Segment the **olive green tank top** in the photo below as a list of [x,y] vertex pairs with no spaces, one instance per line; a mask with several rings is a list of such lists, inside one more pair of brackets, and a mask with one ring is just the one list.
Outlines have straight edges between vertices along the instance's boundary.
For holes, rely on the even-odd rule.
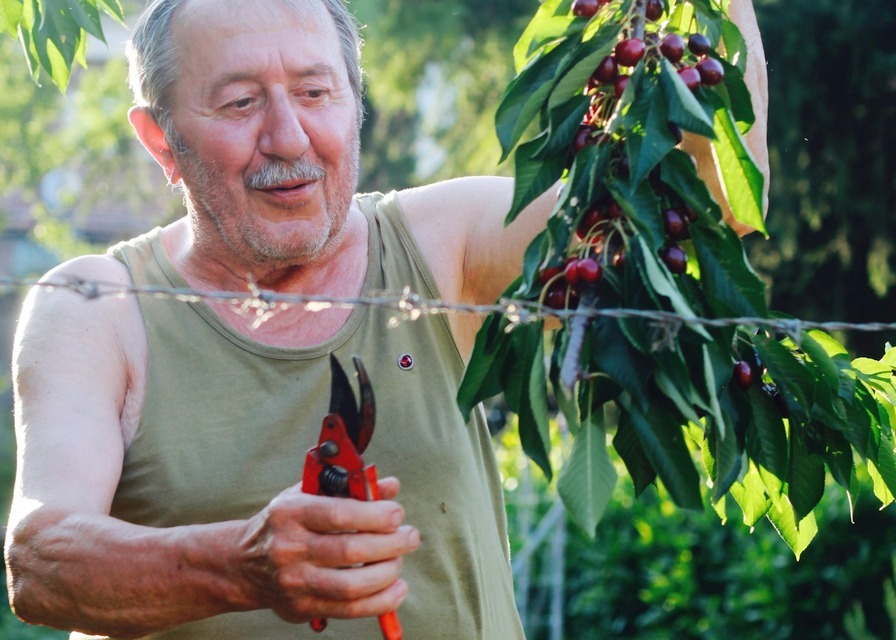
[[[206,304],[140,297],[148,341],[148,380],[141,422],[126,456],[111,515],[141,525],[162,527],[250,518],[284,489],[300,481],[306,451],[316,443],[329,400],[330,376],[328,354],[333,351],[350,373],[352,354],[360,355],[371,377],[377,406],[377,426],[364,460],[375,464],[380,475],[400,478],[407,522],[419,528],[422,546],[405,560],[402,576],[409,582],[409,595],[398,612],[407,640],[516,640],[524,637],[514,603],[503,498],[493,450],[481,407],[465,424],[454,401],[464,366],[444,315],[389,325],[396,312],[373,306],[357,307],[333,338],[310,348],[282,348],[266,345],[230,329]],[[369,224],[369,257],[363,295],[409,291],[430,299],[440,298],[432,276],[393,193],[357,196]],[[330,620],[326,631],[317,635],[306,625],[291,625],[267,610],[222,615],[149,636],[155,640],[223,640],[380,639],[377,620]],[[166,256],[158,229],[110,250],[130,268],[135,285],[188,286]]]

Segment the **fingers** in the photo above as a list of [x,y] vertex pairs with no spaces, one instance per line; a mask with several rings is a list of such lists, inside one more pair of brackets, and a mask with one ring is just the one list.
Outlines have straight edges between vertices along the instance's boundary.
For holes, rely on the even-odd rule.
[[378,486],[382,500],[394,500],[398,495],[400,488],[400,484],[398,479],[394,477],[387,477],[379,480]]
[[381,562],[406,555],[417,549],[420,543],[420,535],[416,528],[404,525],[391,534],[346,533],[311,536],[306,543],[307,552],[314,560],[314,564],[320,567],[342,567]]
[[[313,617],[359,617],[380,615],[396,608],[407,594],[407,586],[399,578],[403,556],[414,551],[420,544],[420,535],[416,528],[403,524],[405,513],[401,505],[389,499],[371,502],[305,494],[298,485],[283,492],[249,523],[243,543],[246,575],[252,585],[258,607],[273,609],[280,616],[291,621],[303,621]],[[383,496],[396,497],[400,484],[393,478],[380,480],[379,488]]]
[[408,584],[403,580],[396,580],[383,589],[362,597],[352,598],[329,598],[321,595],[305,596],[279,606],[274,607],[275,614],[291,622],[300,623],[306,622],[312,618],[340,618],[345,619],[375,617],[398,609],[406,598],[408,591]]
[[[291,523],[300,523],[303,528],[320,533],[334,533],[350,531],[375,532],[384,533],[396,531],[403,521],[405,516],[404,508],[398,503],[388,499],[370,502],[351,499],[309,495],[302,493],[297,489],[290,489],[278,496],[269,506],[270,517],[277,523],[287,526]],[[392,494],[397,494],[397,487],[387,483],[386,488]]]

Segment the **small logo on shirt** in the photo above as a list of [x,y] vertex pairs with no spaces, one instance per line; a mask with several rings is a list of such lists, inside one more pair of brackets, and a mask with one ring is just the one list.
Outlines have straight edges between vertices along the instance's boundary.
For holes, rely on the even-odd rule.
[[410,353],[405,353],[398,358],[397,363],[400,369],[404,371],[408,371],[412,369],[415,363],[413,358]]

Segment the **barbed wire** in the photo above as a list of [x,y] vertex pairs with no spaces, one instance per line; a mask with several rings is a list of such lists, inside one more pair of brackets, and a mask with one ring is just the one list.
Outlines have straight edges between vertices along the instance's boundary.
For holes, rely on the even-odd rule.
[[510,320],[510,326],[549,319],[570,320],[576,317],[645,320],[665,334],[656,345],[660,349],[685,326],[696,326],[708,328],[752,327],[773,331],[797,338],[806,330],[820,330],[826,332],[896,332],[896,323],[868,322],[815,321],[787,318],[733,317],[710,318],[697,316],[685,316],[675,312],[624,308],[594,308],[556,309],[534,302],[503,298],[494,304],[482,305],[452,303],[425,298],[406,289],[399,293],[383,293],[348,298],[318,295],[284,294],[262,289],[250,282],[247,291],[206,291],[189,288],[125,285],[108,281],[73,278],[36,280],[0,276],[0,293],[35,287],[70,291],[90,300],[112,297],[146,296],[190,303],[205,302],[221,302],[235,305],[241,312],[256,314],[255,328],[278,312],[297,306],[313,312],[336,308],[377,307],[398,312],[389,324],[416,320],[424,316],[452,313],[482,315],[499,314]]

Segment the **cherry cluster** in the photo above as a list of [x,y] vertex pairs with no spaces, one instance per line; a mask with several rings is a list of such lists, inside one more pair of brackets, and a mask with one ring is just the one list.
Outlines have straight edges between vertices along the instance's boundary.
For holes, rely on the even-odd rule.
[[[590,145],[614,144],[612,171],[621,178],[628,178],[628,159],[622,144],[609,133],[607,125],[618,101],[623,96],[630,77],[629,71],[646,57],[655,61],[661,55],[678,68],[678,73],[689,87],[710,86],[720,83],[725,74],[721,63],[708,55],[712,45],[707,37],[699,33],[691,34],[687,42],[678,33],[669,33],[661,38],[658,26],[645,35],[643,39],[624,34],[612,53],[601,60],[589,79],[585,91],[591,98],[590,106],[571,143],[569,161]],[[549,306],[556,308],[574,308],[578,300],[578,286],[599,281],[606,266],[621,269],[625,262],[625,240],[631,232],[621,206],[607,194],[599,202],[590,205],[580,217],[576,231],[577,240],[565,267],[554,264],[543,267],[539,275],[543,286],[541,298]],[[651,175],[651,184],[663,204],[662,216],[667,242],[657,254],[673,275],[687,272],[688,257],[680,242],[690,237],[688,226],[696,220],[696,214],[665,189],[656,176]],[[589,19],[611,0],[575,0],[571,8],[574,15]],[[655,24],[666,11],[665,0],[648,0],[645,6],[645,18]],[[678,144],[682,141],[682,130],[671,121],[667,126]],[[578,277],[578,265],[587,272],[588,276]]]
[[[632,30],[624,30],[612,53],[603,58],[592,73],[585,88],[585,94],[591,97],[589,108],[570,145],[568,164],[587,147],[595,145],[612,145],[610,174],[622,179],[629,178],[628,158],[619,134],[610,133],[610,120],[627,87],[632,69],[644,59],[649,72],[656,73],[660,56],[675,67],[681,79],[692,91],[717,85],[724,80],[724,68],[721,62],[710,55],[711,41],[704,35],[696,32],[686,37],[674,32],[663,33],[663,26],[658,22],[666,12],[666,0],[647,0],[643,13],[649,24],[643,39],[631,35]],[[605,269],[611,269],[620,276],[625,266],[626,246],[633,231],[622,206],[607,192],[588,205],[577,219],[574,239],[565,255],[551,257],[539,271],[542,302],[548,307],[560,309],[577,309],[584,288],[600,286],[605,292]],[[657,255],[673,275],[686,274],[689,256],[681,243],[690,238],[689,226],[697,221],[697,215],[662,183],[655,171],[649,177],[650,185],[661,204],[660,209],[666,239]],[[732,383],[745,392],[758,383],[772,397],[783,415],[787,405],[774,383],[762,383],[765,370],[752,347],[749,356],[742,358],[735,353],[732,374]],[[612,0],[575,0],[571,8],[574,15],[589,19]],[[677,144],[682,142],[682,130],[670,121],[667,126]]]

